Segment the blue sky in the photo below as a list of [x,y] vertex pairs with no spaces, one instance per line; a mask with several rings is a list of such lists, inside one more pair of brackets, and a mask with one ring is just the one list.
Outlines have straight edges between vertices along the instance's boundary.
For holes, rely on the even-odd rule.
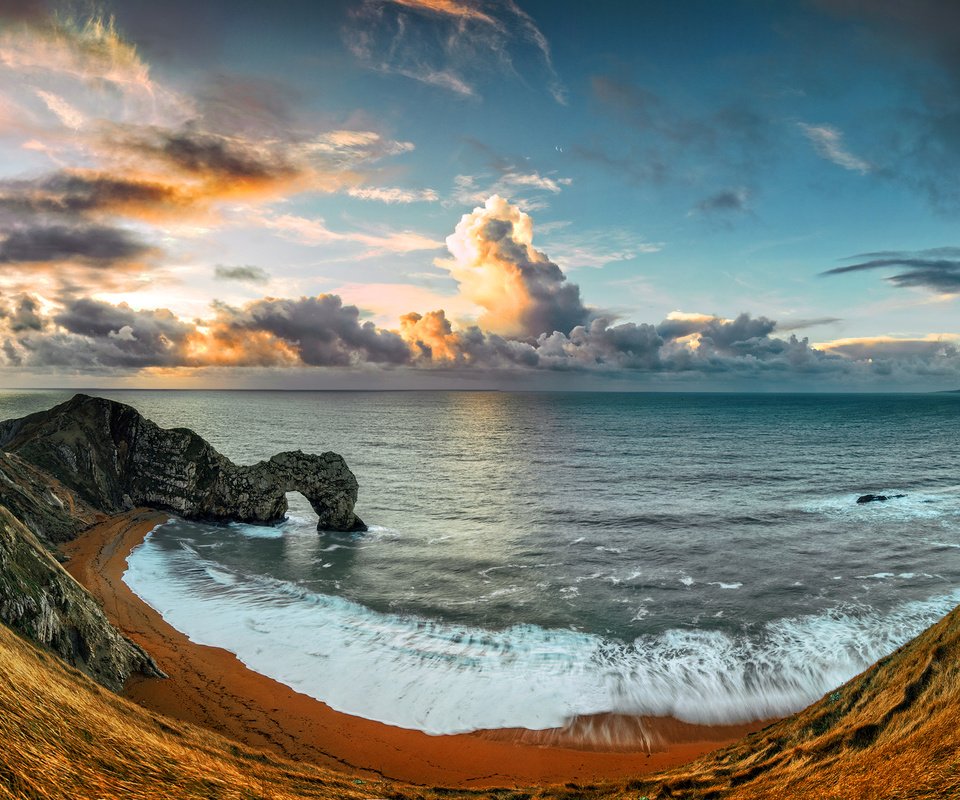
[[0,380],[17,385],[276,386],[314,387],[524,386],[538,388],[936,389],[960,386],[960,245],[955,234],[960,205],[960,63],[955,54],[960,13],[952,3],[843,0],[812,2],[563,3],[502,0],[349,0],[320,3],[118,3],[78,15],[69,7],[35,1],[4,4],[0,48]]

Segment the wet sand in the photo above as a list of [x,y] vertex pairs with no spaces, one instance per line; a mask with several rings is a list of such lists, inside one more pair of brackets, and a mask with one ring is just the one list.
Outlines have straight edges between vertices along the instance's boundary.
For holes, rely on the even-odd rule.
[[344,714],[249,669],[227,650],[193,643],[135,595],[122,580],[128,556],[152,528],[170,515],[142,509],[109,518],[64,547],[68,571],[100,600],[109,619],[131,639],[146,649],[169,677],[164,679],[131,678],[123,692],[128,698],[153,711],[208,728],[247,745],[270,750],[289,758],[345,769],[367,778],[381,777],[421,785],[469,788],[512,787],[546,783],[603,783],[674,767],[733,741],[765,724],[715,727],[692,725],[673,720],[602,715],[579,718],[563,729],[544,731],[502,730],[453,735],[433,736]]

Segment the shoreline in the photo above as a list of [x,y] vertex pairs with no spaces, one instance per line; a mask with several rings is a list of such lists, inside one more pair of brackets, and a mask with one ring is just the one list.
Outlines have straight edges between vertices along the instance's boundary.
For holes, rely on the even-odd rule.
[[[168,679],[132,677],[122,695],[150,710],[202,726],[250,746],[266,749],[291,759],[321,764],[370,778],[384,778],[420,785],[465,788],[517,787],[548,783],[617,781],[682,765],[765,726],[767,722],[715,727],[685,724],[676,720],[603,715],[578,718],[564,728],[539,731],[508,729],[436,736],[345,714],[249,669],[228,650],[193,643],[132,592],[122,580],[129,555],[153,527],[169,518],[169,514],[140,509],[111,517],[62,547],[69,560],[64,567],[99,600],[112,624],[152,655]],[[676,743],[645,750],[643,740],[656,742],[665,734]]]

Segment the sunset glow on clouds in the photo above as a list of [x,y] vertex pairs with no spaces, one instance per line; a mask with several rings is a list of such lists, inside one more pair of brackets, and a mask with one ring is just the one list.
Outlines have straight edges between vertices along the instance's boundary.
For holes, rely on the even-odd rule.
[[[702,108],[617,75],[577,74],[563,25],[513,1],[356,0],[323,10],[326,38],[308,49],[287,21],[277,19],[272,54],[302,64],[303,78],[242,53],[257,31],[207,29],[203,46],[177,36],[161,40],[147,4],[131,3],[81,18],[39,1],[0,8],[0,380],[12,384],[100,381],[156,385],[186,379],[217,385],[303,385],[356,372],[386,385],[493,385],[520,379],[527,385],[597,385],[596,380],[656,386],[842,386],[951,388],[960,381],[958,247],[944,237],[957,208],[928,162],[915,159],[909,174],[884,162],[861,132],[850,136],[826,105],[799,109],[779,140],[767,90],[745,98],[738,88],[716,108]],[[900,222],[874,226],[850,194],[848,224],[829,206],[837,193],[869,192],[880,216],[897,196],[908,235],[894,236]],[[540,143],[498,133],[522,107],[543,117]],[[763,183],[760,163],[790,186],[795,163],[802,163],[792,198]],[[892,37],[883,16],[864,11],[854,22]],[[926,109],[925,142],[941,130],[933,109]],[[825,27],[852,24],[835,15],[809,11]],[[823,186],[810,186],[809,170],[823,169]],[[594,116],[588,131],[577,126],[585,108]],[[784,88],[775,102],[804,103]],[[614,34],[593,43],[617,48]],[[324,81],[315,91],[308,71]]]

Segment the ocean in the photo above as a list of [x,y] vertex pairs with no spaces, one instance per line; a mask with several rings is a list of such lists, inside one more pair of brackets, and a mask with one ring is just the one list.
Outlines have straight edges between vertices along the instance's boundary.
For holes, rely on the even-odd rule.
[[[316,518],[303,497],[291,494],[288,519],[275,527],[236,524],[220,527],[172,519],[132,553],[124,579],[136,593],[194,641],[229,649],[250,667],[345,712],[435,734],[504,727],[551,728],[579,715],[607,712],[674,717],[696,723],[735,723],[784,715],[803,708],[903,643],[960,603],[960,394],[891,395],[665,394],[444,392],[130,392],[98,392],[131,405],[164,427],[190,426],[236,462],[251,463],[288,449],[341,452],[361,483],[358,513],[371,529],[366,533],[316,533]],[[71,393],[0,391],[0,420],[49,407]],[[885,503],[856,504],[864,493],[906,494]]]

